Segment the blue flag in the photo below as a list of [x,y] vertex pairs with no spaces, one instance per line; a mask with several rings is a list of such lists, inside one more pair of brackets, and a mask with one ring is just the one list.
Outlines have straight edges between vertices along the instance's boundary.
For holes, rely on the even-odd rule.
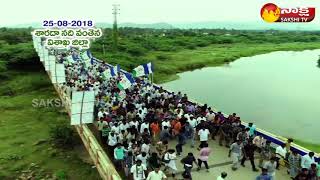
[[120,90],[123,90],[129,88],[134,82],[134,80],[131,74],[127,73],[125,73],[121,80],[118,84],[119,85],[117,85]]
[[110,67],[110,72],[112,76],[116,76],[118,73],[119,71],[120,73],[120,65],[117,64],[116,66]]
[[154,72],[154,67],[153,63],[149,62],[150,63],[140,65],[134,69],[133,68],[133,73],[134,77],[138,77],[146,75],[151,74]]

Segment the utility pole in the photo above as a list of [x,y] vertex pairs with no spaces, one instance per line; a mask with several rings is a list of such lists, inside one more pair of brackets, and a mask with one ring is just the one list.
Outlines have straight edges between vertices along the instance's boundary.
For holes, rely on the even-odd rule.
[[117,4],[113,4],[113,13],[114,17],[113,30],[113,50],[116,51],[117,51],[118,41],[118,34],[117,19],[117,15],[120,14],[119,11],[120,10],[119,7],[121,5]]
[[102,44],[103,51],[103,55],[105,55],[105,44]]

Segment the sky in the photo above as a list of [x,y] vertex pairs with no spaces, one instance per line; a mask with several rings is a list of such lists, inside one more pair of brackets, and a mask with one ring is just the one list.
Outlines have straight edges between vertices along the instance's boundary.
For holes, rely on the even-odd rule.
[[[0,26],[6,26],[30,23],[40,23],[45,20],[92,20],[95,22],[102,22],[111,23],[113,18],[112,13],[112,4],[120,4],[120,9],[119,22],[146,23],[166,22],[171,23],[196,22],[209,21],[224,21],[243,22],[254,21],[264,23],[260,17],[260,10],[263,5],[270,2],[274,3],[281,7],[316,7],[320,8],[320,0],[272,0],[268,1],[262,0],[177,0],[93,0],[86,1],[80,0],[56,0],[52,1],[46,0],[6,0],[1,2],[0,19]],[[316,10],[316,17],[312,23],[316,24],[320,24],[320,10]]]

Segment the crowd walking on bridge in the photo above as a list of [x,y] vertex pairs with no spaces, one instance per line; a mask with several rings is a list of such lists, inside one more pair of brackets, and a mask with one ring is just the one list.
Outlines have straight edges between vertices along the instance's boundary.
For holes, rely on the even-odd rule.
[[[100,139],[107,146],[107,150],[113,158],[116,168],[123,171],[127,179],[142,180],[158,180],[165,179],[170,176],[176,179],[178,171],[177,163],[182,163],[183,167],[182,178],[187,179],[192,179],[192,170],[196,167],[196,171],[202,171],[204,165],[205,171],[210,172],[208,159],[215,154],[209,146],[211,139],[216,140],[220,146],[224,146],[230,150],[225,155],[230,157],[232,161],[231,169],[235,171],[245,164],[246,160],[249,160],[253,171],[261,171],[255,180],[275,180],[276,172],[285,161],[289,166],[288,172],[293,180],[319,180],[319,164],[315,162],[313,152],[301,157],[290,146],[292,140],[276,148],[275,153],[271,142],[256,134],[254,124],[250,123],[246,126],[242,125],[240,117],[236,113],[226,116],[220,112],[216,112],[206,104],[202,105],[189,101],[187,94],[169,92],[160,87],[153,86],[146,77],[136,78],[134,84],[125,90],[116,85],[125,77],[119,71],[116,76],[105,78],[102,73],[109,67],[100,61],[88,66],[80,61],[69,63],[65,55],[60,55],[58,61],[65,63],[66,69],[67,82],[64,86],[66,93],[70,94],[74,91],[90,90],[95,92],[96,97],[95,112]],[[184,147],[188,144],[199,152],[185,152]],[[221,172],[217,180],[228,179],[227,172]],[[257,155],[260,159],[257,166],[254,160]],[[178,156],[182,156],[181,161],[177,162]],[[169,146],[175,141],[175,146]]]

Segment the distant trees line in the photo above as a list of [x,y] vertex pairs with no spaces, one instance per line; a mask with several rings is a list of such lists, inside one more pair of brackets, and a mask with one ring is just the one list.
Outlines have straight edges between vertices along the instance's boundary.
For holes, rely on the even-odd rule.
[[[306,32],[292,31],[288,32],[271,30],[265,31],[250,31],[238,30],[216,29],[192,29],[188,30],[178,29],[172,29],[168,30],[158,29],[124,28],[119,28],[119,44],[117,52],[112,50],[112,29],[103,29],[103,36],[94,42],[91,47],[91,50],[95,56],[114,62],[121,64],[128,69],[132,68],[137,65],[147,61],[151,52],[173,52],[185,49],[194,49],[209,46],[213,44],[222,44],[245,43],[271,43],[300,42],[320,42],[320,32]],[[36,68],[40,65],[36,54],[33,48],[31,40],[32,40],[30,33],[33,28],[21,28],[17,29],[5,28],[0,28],[0,72],[9,69],[17,69]],[[157,60],[162,61],[169,60],[168,56],[161,54],[156,55]],[[104,46],[107,55],[102,54]]]

